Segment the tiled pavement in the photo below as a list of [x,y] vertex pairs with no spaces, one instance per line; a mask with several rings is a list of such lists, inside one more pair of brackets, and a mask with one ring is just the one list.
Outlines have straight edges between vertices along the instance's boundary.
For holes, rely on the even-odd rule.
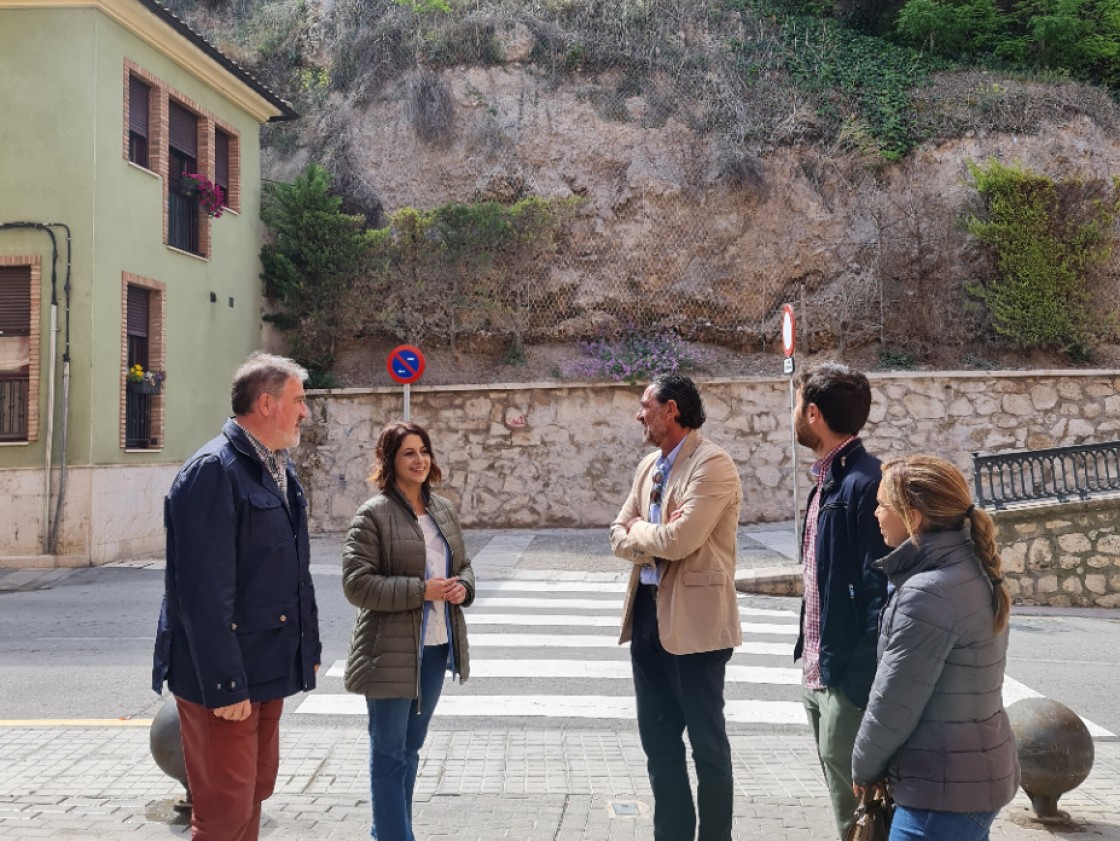
[[[417,839],[552,841],[618,841],[651,837],[651,801],[642,752],[634,731],[572,730],[432,731],[423,753],[415,807]],[[147,727],[9,727],[0,729],[0,838],[10,841],[39,838],[66,839],[176,838],[190,835],[185,823],[169,806],[183,790],[158,770],[149,756]],[[274,840],[366,838],[370,811],[365,728],[292,725],[286,720],[282,729],[282,760],[276,793],[266,804],[262,836]],[[763,730],[731,733],[736,782],[734,839],[830,839],[829,810],[812,745],[805,731]],[[1072,824],[1047,829],[1033,822],[1023,794],[1002,813],[993,831],[992,839],[1077,838],[1120,841],[1120,742],[1097,743],[1097,762],[1089,779],[1060,803],[1075,818]]]

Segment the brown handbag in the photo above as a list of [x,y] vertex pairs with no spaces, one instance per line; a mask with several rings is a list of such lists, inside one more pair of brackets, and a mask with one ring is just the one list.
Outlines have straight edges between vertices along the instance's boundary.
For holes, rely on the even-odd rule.
[[847,841],[888,841],[894,806],[893,801],[882,786],[868,786],[863,789],[860,802],[855,813],[854,820],[845,837]]

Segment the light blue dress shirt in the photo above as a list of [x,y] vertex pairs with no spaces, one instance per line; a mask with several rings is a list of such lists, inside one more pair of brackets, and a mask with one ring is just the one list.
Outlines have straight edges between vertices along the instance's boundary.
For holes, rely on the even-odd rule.
[[[686,438],[682,440],[667,456],[663,455],[658,458],[655,464],[654,472],[661,471],[664,478],[661,497],[663,501],[668,484],[668,479],[676,458]],[[654,566],[643,566],[640,570],[640,583],[645,584],[659,585],[665,562],[663,561]],[[653,524],[661,523],[662,507],[659,503],[650,505],[649,517],[648,521]]]

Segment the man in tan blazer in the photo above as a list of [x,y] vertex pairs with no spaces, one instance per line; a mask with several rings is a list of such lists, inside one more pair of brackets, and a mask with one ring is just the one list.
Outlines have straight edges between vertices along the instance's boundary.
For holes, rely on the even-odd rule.
[[[640,461],[629,496],[610,528],[613,554],[633,564],[625,605],[620,643],[630,641],[639,730],[655,801],[654,840],[660,841],[731,841],[733,798],[732,763],[723,710],[725,667],[742,638],[734,582],[738,523],[742,492],[738,473],[728,453],[699,434],[706,417],[698,390],[689,377],[667,375],[657,378],[644,392],[636,418],[643,426],[645,441],[658,448]],[[682,735],[687,728],[698,780],[698,810],[693,803]]]

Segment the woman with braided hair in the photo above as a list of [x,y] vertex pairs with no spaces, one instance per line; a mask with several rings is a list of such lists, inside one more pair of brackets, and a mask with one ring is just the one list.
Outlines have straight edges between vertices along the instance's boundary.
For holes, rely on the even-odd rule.
[[883,463],[876,514],[884,539],[893,551],[875,563],[890,579],[889,601],[881,613],[877,671],[854,747],[853,778],[857,795],[866,787],[887,785],[896,805],[889,841],[948,839],[955,841],[988,841],[990,827],[1000,809],[1012,800],[1020,781],[1016,747],[1002,699],[1010,597],[1003,580],[992,519],[972,503],[967,480],[953,464],[932,456],[916,455]]

